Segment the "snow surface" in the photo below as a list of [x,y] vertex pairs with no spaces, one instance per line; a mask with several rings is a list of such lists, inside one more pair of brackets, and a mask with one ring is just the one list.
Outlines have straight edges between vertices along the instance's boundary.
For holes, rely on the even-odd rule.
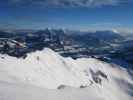
[[17,58],[6,55],[0,55],[0,100],[83,100],[89,100],[87,99],[94,100],[133,100],[133,82],[132,77],[128,74],[127,70],[119,66],[114,64],[110,64],[91,58],[80,58],[76,60],[75,60],[71,58],[65,58],[50,49],[46,48],[42,51],[38,51],[33,53],[28,54],[28,55],[25,59],[21,58]]

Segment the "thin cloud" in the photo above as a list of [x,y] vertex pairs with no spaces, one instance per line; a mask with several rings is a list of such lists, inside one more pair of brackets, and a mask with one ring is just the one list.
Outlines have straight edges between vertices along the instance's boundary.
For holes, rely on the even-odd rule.
[[92,26],[96,26],[94,27],[101,26],[108,26],[113,27],[113,26],[117,27],[115,26],[120,27],[123,25],[119,23],[104,22],[101,23],[97,23],[89,25]]
[[9,0],[10,3],[18,5],[29,6],[36,6],[51,7],[94,7],[101,6],[105,5],[103,6],[109,5],[113,5],[111,6],[117,5],[122,3],[126,3],[131,0]]

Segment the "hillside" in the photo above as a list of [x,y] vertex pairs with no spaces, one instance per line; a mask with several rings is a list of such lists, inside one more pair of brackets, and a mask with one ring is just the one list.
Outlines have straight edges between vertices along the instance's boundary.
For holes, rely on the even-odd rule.
[[[56,53],[50,49],[46,48],[42,51],[38,51],[33,53],[28,54],[28,55],[25,59],[21,58],[12,57],[7,55],[0,55],[0,84],[2,91],[0,91],[0,97],[6,96],[15,95],[18,99],[22,97],[22,98],[26,98],[27,95],[30,99],[31,98],[33,97],[29,94],[34,95],[36,92],[36,89],[33,89],[33,91],[31,91],[26,87],[34,88],[35,85],[43,90],[37,90],[40,91],[48,92],[47,100],[51,100],[52,99],[51,95],[53,95],[55,90],[56,91],[58,91],[54,98],[61,98],[57,100],[64,100],[69,95],[72,100],[78,100],[76,95],[80,94],[79,96],[86,98],[84,99],[95,98],[97,100],[132,100],[133,92],[133,81],[128,71],[120,66],[113,64],[106,63],[93,58],[80,58],[76,60],[74,60],[71,58],[65,58]],[[39,99],[41,94],[36,94],[36,95]],[[27,85],[23,87],[20,86],[25,84],[27,84]],[[5,93],[9,91],[9,95]],[[56,89],[54,90],[50,90],[48,89]],[[80,91],[75,91],[78,89]],[[1,92],[4,90],[6,92]],[[17,94],[22,96],[17,96]],[[21,85],[16,85],[16,84],[20,84]],[[45,97],[46,96],[41,96],[41,97]],[[75,95],[71,95],[71,93],[73,94]],[[10,93],[12,91],[13,91],[11,94]],[[79,100],[81,100],[80,97]],[[5,82],[4,84],[2,83]]]

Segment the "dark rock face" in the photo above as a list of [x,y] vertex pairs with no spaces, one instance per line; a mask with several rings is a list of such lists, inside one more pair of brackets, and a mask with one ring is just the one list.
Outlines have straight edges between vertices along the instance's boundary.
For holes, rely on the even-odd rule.
[[67,86],[63,85],[61,85],[56,88],[60,90],[61,89],[63,89]]
[[99,70],[96,72],[94,72],[91,68],[90,71],[92,75],[93,80],[95,83],[102,84],[102,78],[106,79],[107,80],[108,80],[107,75],[101,71]]
[[106,74],[105,74],[101,71],[100,70],[96,72],[96,75],[98,75],[104,78],[104,79],[108,79]]
[[80,88],[86,88],[88,86],[85,86],[81,85]]

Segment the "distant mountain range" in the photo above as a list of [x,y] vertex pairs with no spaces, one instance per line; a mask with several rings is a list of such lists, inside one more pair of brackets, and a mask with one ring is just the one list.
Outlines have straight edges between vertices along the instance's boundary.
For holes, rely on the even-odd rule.
[[[64,56],[70,56],[74,58],[85,57],[93,56],[98,55],[108,55],[112,57],[118,57],[123,58],[131,62],[133,61],[132,56],[130,58],[132,59],[129,59],[129,54],[131,55],[133,54],[132,49],[133,51],[133,39],[132,41],[131,37],[129,41],[128,38],[115,31],[102,31],[88,32],[74,31],[70,31],[59,29],[47,29],[49,28],[42,30],[23,30],[5,31],[0,31],[0,52],[3,53],[13,56],[17,57],[21,57],[26,56],[26,55],[28,52],[32,52],[37,50],[41,50],[46,47],[49,48],[50,48]],[[17,42],[12,42],[12,41],[16,41]]]

